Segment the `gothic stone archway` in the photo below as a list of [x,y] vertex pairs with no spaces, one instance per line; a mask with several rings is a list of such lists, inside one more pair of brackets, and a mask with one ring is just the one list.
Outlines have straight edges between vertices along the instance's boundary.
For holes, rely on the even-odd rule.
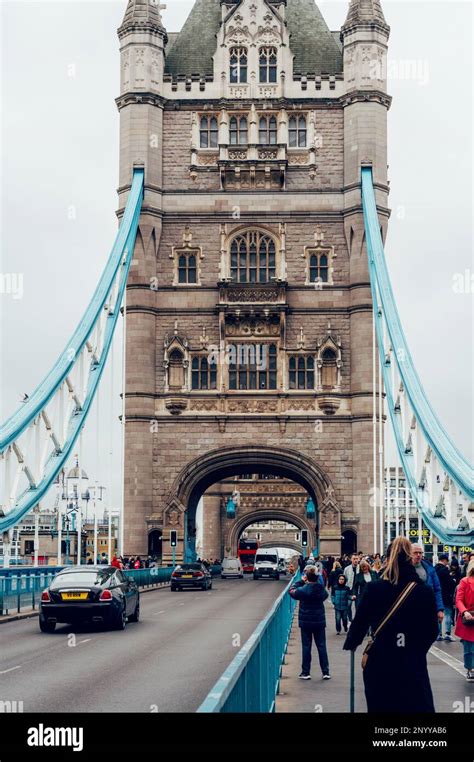
[[[191,547],[195,536],[195,515],[198,502],[205,490],[213,484],[228,477],[252,472],[282,476],[303,486],[318,507],[315,526],[309,527],[315,540],[318,528],[322,552],[331,552],[335,543],[340,548],[341,517],[334,489],[327,475],[317,462],[293,449],[264,446],[229,447],[211,451],[195,459],[186,465],[174,480],[173,487],[168,496],[163,514],[164,542],[163,561],[170,560],[169,529],[175,528],[178,532],[177,559],[182,558]],[[300,525],[292,513],[283,514],[284,520]],[[232,547],[236,547],[236,538],[232,533]]]

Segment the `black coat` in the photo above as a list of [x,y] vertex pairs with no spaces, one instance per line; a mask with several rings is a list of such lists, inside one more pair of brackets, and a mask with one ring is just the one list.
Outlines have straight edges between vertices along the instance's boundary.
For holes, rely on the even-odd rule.
[[435,712],[425,655],[438,635],[438,623],[435,599],[432,589],[420,580],[414,568],[410,566],[404,569],[397,586],[382,579],[368,584],[353,621],[344,645],[344,650],[355,650],[362,642],[370,626],[373,632],[398,596],[410,581],[417,581],[417,586],[383,629],[370,651],[367,665],[363,673],[368,712],[389,712],[394,713]]
[[440,583],[442,596],[444,605],[452,608],[454,604],[454,593],[456,586],[456,582],[450,573],[449,567],[441,563],[438,563],[435,568]]
[[328,598],[328,594],[320,578],[317,582],[307,583],[300,581],[296,582],[289,592],[290,596],[299,601],[299,626],[303,628],[309,628],[325,626],[326,622],[325,618],[324,601]]

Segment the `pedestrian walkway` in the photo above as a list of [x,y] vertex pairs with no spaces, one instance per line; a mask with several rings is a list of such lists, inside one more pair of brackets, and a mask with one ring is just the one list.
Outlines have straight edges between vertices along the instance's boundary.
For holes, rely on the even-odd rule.
[[[301,644],[297,613],[295,614],[280,685],[280,693],[276,699],[276,712],[350,712],[350,653],[342,650],[345,635],[336,635],[334,620],[333,606],[327,601],[325,605],[327,622],[326,637],[332,679],[328,681],[322,680],[316,648],[313,643],[312,658],[311,680],[306,681],[298,679],[301,669]],[[457,638],[455,643],[435,642],[428,656],[428,665],[436,712],[467,711],[461,707],[471,706],[470,702],[474,702],[474,684],[466,683],[463,662],[462,643]],[[366,712],[362,672],[360,665],[363,648],[361,645],[355,653],[355,712]]]

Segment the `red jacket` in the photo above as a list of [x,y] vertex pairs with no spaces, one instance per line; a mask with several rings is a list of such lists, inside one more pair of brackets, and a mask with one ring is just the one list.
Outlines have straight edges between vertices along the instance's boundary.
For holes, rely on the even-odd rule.
[[462,622],[462,615],[464,611],[474,611],[474,576],[471,575],[461,580],[457,589],[456,600],[456,606],[459,612],[455,629],[455,634],[462,639],[470,642],[474,642],[474,624],[466,625]]

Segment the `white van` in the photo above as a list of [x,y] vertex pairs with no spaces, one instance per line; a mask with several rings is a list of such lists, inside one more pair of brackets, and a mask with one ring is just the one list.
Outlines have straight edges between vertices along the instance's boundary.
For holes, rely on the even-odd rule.
[[253,577],[255,579],[266,577],[277,579],[279,579],[280,575],[278,550],[272,549],[267,550],[259,549],[255,557]]
[[243,578],[243,571],[241,563],[239,558],[224,558],[222,562],[221,573],[221,578],[223,579],[229,577],[236,577]]

